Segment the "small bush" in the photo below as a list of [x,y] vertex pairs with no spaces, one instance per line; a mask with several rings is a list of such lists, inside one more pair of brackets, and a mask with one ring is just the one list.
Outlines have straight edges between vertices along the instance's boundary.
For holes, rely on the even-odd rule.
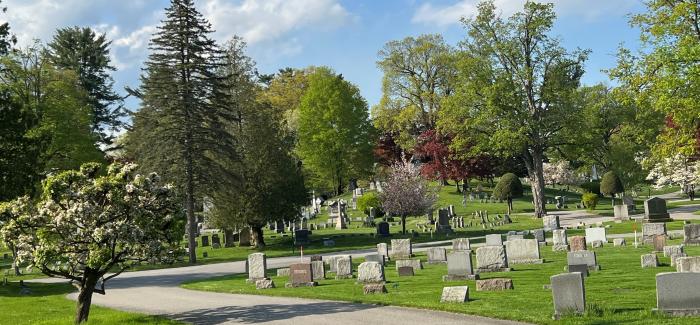
[[584,193],[588,192],[593,193],[597,195],[601,195],[600,188],[600,182],[598,181],[591,181],[589,182],[585,182],[580,185],[580,186],[584,191]]
[[611,197],[618,193],[624,192],[624,188],[620,179],[614,172],[608,170],[603,176],[602,180],[600,184],[600,192],[605,195],[611,196]]
[[367,192],[363,195],[357,199],[357,206],[358,210],[363,211],[368,217],[370,212],[370,207],[373,207],[375,210],[375,217],[379,217],[383,216],[383,212],[381,208],[381,203],[379,198],[376,192]]
[[511,173],[507,173],[500,177],[499,181],[495,187],[492,194],[493,197],[504,200],[510,196],[512,198],[517,198],[523,196],[523,187],[521,182],[519,178],[515,174]]
[[582,197],[582,203],[587,209],[591,210],[595,209],[596,206],[598,201],[598,194],[592,193],[584,193]]

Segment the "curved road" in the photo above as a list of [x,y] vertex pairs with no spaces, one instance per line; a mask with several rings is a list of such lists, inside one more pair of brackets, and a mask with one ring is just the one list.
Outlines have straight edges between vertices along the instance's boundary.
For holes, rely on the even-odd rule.
[[[159,315],[193,324],[302,324],[306,325],[385,324],[407,325],[406,324],[521,324],[521,323],[453,313],[406,308],[308,299],[230,294],[188,290],[178,287],[182,282],[245,272],[245,262],[232,262],[226,263],[125,273],[107,283],[107,295],[94,294],[93,303],[105,307],[154,315]],[[287,266],[298,261],[299,257],[268,258],[268,268],[277,268]],[[375,251],[369,250],[345,252],[359,258]],[[66,280],[54,279],[36,280],[36,282],[60,282]],[[69,298],[76,299],[77,294],[70,294]],[[426,249],[417,247],[415,251]]]

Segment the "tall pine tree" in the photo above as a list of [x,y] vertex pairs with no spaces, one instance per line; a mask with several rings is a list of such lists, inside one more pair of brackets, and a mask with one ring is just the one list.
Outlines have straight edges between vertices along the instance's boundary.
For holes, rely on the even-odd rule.
[[150,42],[151,53],[147,61],[140,91],[134,92],[142,98],[142,108],[134,115],[132,132],[128,136],[127,147],[144,171],[157,171],[168,181],[176,184],[183,198],[188,221],[189,247],[189,263],[196,263],[195,242],[197,223],[195,216],[196,200],[212,194],[222,187],[231,186],[237,179],[232,169],[228,168],[235,157],[235,140],[229,128],[236,119],[235,111],[220,91],[224,81],[216,73],[222,62],[222,53],[210,37],[212,30],[210,25],[195,8],[192,0],[171,0],[171,5],[166,10],[166,17]]
[[122,118],[126,116],[121,96],[115,93],[113,86],[114,82],[109,72],[116,70],[111,64],[111,60],[109,56],[109,49],[111,42],[107,40],[105,34],[98,34],[90,28],[71,27],[58,29],[52,41],[48,44],[50,60],[57,68],[71,70],[77,73],[81,86],[87,94],[87,101],[93,112],[92,128],[101,143],[107,145],[111,144],[114,137],[113,133],[123,126]]

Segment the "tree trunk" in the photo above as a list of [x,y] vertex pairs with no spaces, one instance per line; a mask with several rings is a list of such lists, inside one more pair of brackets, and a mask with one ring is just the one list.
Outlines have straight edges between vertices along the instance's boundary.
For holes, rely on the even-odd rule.
[[252,238],[253,244],[256,249],[264,249],[266,245],[264,241],[263,231],[262,227],[258,226],[251,226],[252,234]]
[[507,208],[508,206],[507,210],[509,215],[512,214],[513,207],[512,204],[513,200],[512,202],[512,197],[508,197],[507,200]]
[[88,321],[89,314],[91,305],[91,301],[96,283],[97,283],[98,278],[97,274],[95,274],[86,270],[81,283],[80,287],[80,291],[78,296],[76,312],[75,319],[75,324],[80,324]]
[[16,250],[14,246],[11,246],[10,248],[12,252],[13,262],[12,261],[12,266],[14,273],[15,276],[19,276],[21,275],[19,265],[17,262],[17,255]]
[[406,234],[406,216],[402,215],[401,217],[402,225],[402,233],[405,234]]
[[531,182],[531,186],[534,208],[534,215],[538,218],[542,218],[546,213],[544,188],[543,165],[543,154],[540,149],[536,148],[529,150],[525,150],[524,157],[524,161],[526,165]]
[[233,231],[229,229],[224,229],[224,247],[234,247],[235,244],[233,238]]
[[459,181],[455,181],[455,185],[456,187],[457,193],[462,193],[462,189],[460,187]]
[[448,183],[447,179],[444,179],[444,178],[440,180],[441,185],[444,186],[449,186],[449,181]]

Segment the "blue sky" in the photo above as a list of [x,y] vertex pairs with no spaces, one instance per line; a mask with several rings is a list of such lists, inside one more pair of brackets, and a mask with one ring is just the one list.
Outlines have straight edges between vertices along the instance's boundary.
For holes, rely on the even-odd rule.
[[[477,0],[194,0],[200,11],[209,19],[216,30],[215,39],[224,41],[234,35],[242,36],[249,44],[249,55],[256,61],[261,72],[271,73],[285,67],[305,67],[311,65],[328,65],[359,87],[370,105],[377,104],[381,95],[381,73],[376,67],[377,53],[387,41],[428,33],[441,33],[450,44],[457,44],[464,36],[464,31],[458,20],[461,16],[474,16]],[[118,69],[114,76],[119,91],[125,86],[138,86],[138,76],[147,52],[148,40],[169,2],[165,0],[4,0],[2,4],[8,7],[8,12],[2,19],[9,21],[22,46],[31,43],[34,38],[49,41],[56,28],[67,26],[90,26],[104,32],[113,40],[112,53],[114,62]],[[634,49],[638,43],[638,31],[628,25],[628,14],[643,11],[643,4],[638,0],[552,0],[559,16],[553,32],[562,39],[565,47],[572,49],[578,47],[592,50],[583,82],[590,84],[609,81],[601,70],[614,66],[616,48],[622,43]],[[525,0],[496,0],[497,6],[506,16],[521,8]],[[137,103],[129,102],[130,108],[134,109]]]

